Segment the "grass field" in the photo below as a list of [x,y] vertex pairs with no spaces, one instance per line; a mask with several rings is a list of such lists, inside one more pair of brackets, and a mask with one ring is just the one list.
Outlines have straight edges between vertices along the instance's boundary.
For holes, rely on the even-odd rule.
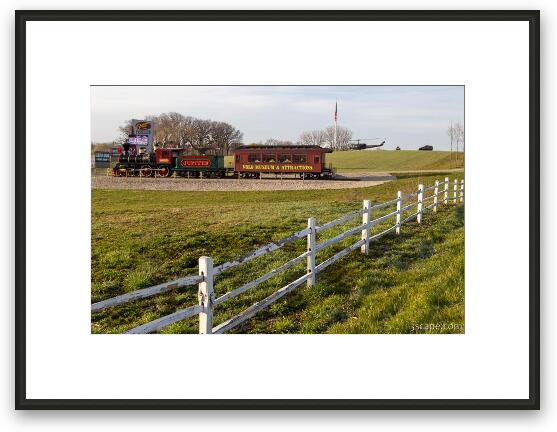
[[[188,275],[197,275],[197,260],[200,255],[210,255],[217,265],[305,227],[311,215],[321,224],[361,207],[361,199],[369,198],[378,203],[394,198],[397,190],[413,191],[418,183],[430,184],[446,175],[426,176],[406,175],[396,181],[365,189],[255,192],[195,192],[92,190],[92,301],[96,302],[119,294]],[[337,262],[318,275],[318,283],[314,288],[301,287],[239,326],[232,332],[247,333],[386,333],[463,332],[464,308],[464,214],[461,206],[442,207],[437,214],[427,213],[421,226],[413,222],[404,226],[401,236],[389,235],[374,243],[368,256],[355,252]],[[118,333],[197,303],[197,287],[192,286],[170,293],[116,307],[92,315],[91,332],[96,333]],[[216,279],[215,290],[218,296],[272,269],[305,250],[304,239],[226,272]],[[216,325],[241,311],[304,273],[306,265],[302,264],[217,307],[214,320]],[[193,318],[164,328],[165,333],[197,333],[197,318]],[[359,238],[355,237],[318,253],[318,263]],[[318,242],[337,234],[351,225],[331,229],[318,236]],[[451,324],[448,328],[431,328],[431,324]]]
[[327,163],[331,163],[336,167],[339,172],[362,171],[375,171],[384,172],[407,171],[436,170],[440,170],[463,167],[463,154],[459,154],[458,165],[454,156],[451,164],[451,153],[446,151],[396,151],[376,150],[374,151],[358,151],[336,152],[327,155]]
[[[451,153],[447,151],[398,151],[375,150],[371,151],[357,151],[335,152],[326,155],[327,164],[331,162],[338,172],[386,172],[409,171],[436,170],[445,170],[463,167],[463,153],[459,153],[457,162],[454,154],[451,162]],[[232,167],[232,156],[225,156],[225,166]]]

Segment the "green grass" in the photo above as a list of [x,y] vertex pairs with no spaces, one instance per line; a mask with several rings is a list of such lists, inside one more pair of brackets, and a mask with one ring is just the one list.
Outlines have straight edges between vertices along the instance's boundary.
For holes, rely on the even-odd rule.
[[434,170],[440,170],[463,167],[463,153],[459,154],[458,166],[454,156],[451,164],[451,153],[446,151],[399,151],[375,150],[373,151],[358,151],[334,152],[326,156],[327,163],[331,163],[336,167],[339,172],[348,171],[377,171],[382,172]]
[[[361,199],[368,198],[378,203],[394,198],[397,190],[413,191],[418,183],[432,184],[435,178],[444,178],[444,174],[420,176],[409,175],[396,181],[369,188],[341,190],[250,192],[203,192],[92,190],[92,301],[96,302],[119,294],[188,275],[197,274],[197,259],[203,255],[211,256],[217,265],[305,227],[309,216],[314,216],[320,225],[361,207]],[[464,235],[462,206],[448,206],[436,214],[427,213],[421,226],[413,222],[404,226],[401,236],[388,235],[373,243],[368,257],[355,251],[337,262],[318,275],[318,283],[314,288],[300,287],[232,331],[242,333],[363,333],[463,332],[463,247]],[[93,314],[91,331],[95,333],[118,333],[196,303],[197,287],[193,286],[109,309]],[[305,241],[301,240],[224,273],[216,279],[215,290],[218,296],[274,268],[305,250]],[[249,291],[218,306],[215,311],[215,325],[226,320],[304,273],[306,265],[300,264]],[[164,328],[163,333],[197,333],[196,317]],[[318,263],[359,238],[355,236],[318,253]],[[328,230],[318,236],[320,242],[354,225],[354,223]],[[458,324],[458,329],[432,329],[415,325]]]

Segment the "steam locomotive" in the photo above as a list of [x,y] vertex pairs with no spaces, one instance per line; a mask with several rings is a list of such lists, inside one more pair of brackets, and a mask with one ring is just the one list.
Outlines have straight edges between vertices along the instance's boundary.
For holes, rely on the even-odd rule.
[[175,173],[180,176],[195,177],[201,176],[215,178],[223,178],[229,170],[224,168],[224,156],[206,155],[188,155],[184,153],[184,149],[178,148],[156,148],[151,152],[142,152],[142,147],[131,144],[127,142],[122,145],[122,150],[118,162],[113,169],[113,175],[117,176],[168,177]]

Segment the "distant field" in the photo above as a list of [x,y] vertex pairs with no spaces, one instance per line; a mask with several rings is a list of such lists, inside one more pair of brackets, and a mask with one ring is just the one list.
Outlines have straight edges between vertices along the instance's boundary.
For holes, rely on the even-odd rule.
[[327,162],[331,162],[340,172],[345,171],[377,171],[381,172],[400,171],[441,170],[455,168],[461,168],[463,165],[463,153],[459,154],[458,167],[453,156],[453,160],[451,164],[451,153],[446,151],[398,151],[380,150],[378,151],[358,151],[336,152],[327,155]]
[[[393,198],[399,189],[409,194],[419,182],[429,185],[446,175],[441,173],[433,175],[409,174],[379,186],[346,190],[266,191],[248,192],[186,192],[162,191],[92,190],[92,278],[91,293],[93,302],[180,277],[197,274],[198,256],[210,255],[217,265],[305,227],[309,216],[315,216],[319,225],[359,208],[364,197],[380,203]],[[464,206],[441,206],[438,213],[426,213],[421,226],[414,222],[404,226],[400,236],[389,235],[372,244],[370,256],[354,252],[320,273],[315,288],[301,287],[233,330],[237,333],[384,333],[463,332],[464,316]],[[118,333],[197,303],[197,287],[193,286],[106,310],[92,315],[91,332],[96,333]],[[305,250],[305,240],[300,240],[224,273],[216,279],[216,297],[277,267]],[[305,262],[300,264],[216,308],[214,324],[219,324],[275,291],[305,272]],[[197,333],[197,317],[165,327],[163,333]],[[317,253],[317,262],[322,261],[357,239],[356,235],[338,244]],[[335,227],[319,235],[320,242],[362,221],[357,220],[344,227]],[[450,324],[458,326],[439,330],[415,328],[415,324]],[[393,221],[387,221],[371,231],[378,232]],[[378,216],[391,210],[384,209],[374,213]]]
[[[340,172],[352,172],[350,171],[371,172],[410,171],[433,170],[440,170],[456,168],[462,168],[464,155],[460,152],[457,166],[453,153],[453,162],[451,164],[451,153],[447,151],[410,151],[374,150],[372,151],[357,151],[335,152],[326,155],[326,159],[327,163],[332,163],[335,168]],[[232,167],[232,156],[225,156],[225,166]]]

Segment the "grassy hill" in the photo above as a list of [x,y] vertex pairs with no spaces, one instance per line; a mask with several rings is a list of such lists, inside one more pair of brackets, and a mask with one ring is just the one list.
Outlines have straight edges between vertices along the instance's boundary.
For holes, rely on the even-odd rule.
[[[376,187],[342,190],[271,191],[252,192],[202,192],[92,190],[92,302],[181,277],[197,274],[198,256],[210,255],[217,265],[305,227],[311,215],[320,225],[361,207],[361,199],[369,198],[378,203],[396,197],[396,190],[413,191],[418,183],[430,184],[445,176],[441,174],[425,176],[406,175],[394,181]],[[464,206],[441,206],[438,214],[426,213],[422,226],[413,222],[404,226],[400,236],[391,234],[372,244],[370,256],[354,252],[335,263],[318,275],[318,283],[314,288],[301,287],[233,330],[242,333],[363,333],[463,332],[464,312]],[[92,314],[91,332],[96,333],[118,333],[197,303],[197,287],[193,286]],[[215,290],[218,296],[280,265],[305,250],[305,240],[300,240],[224,273],[216,279]],[[305,272],[305,262],[216,307],[214,321],[216,325],[247,308]],[[197,318],[192,318],[165,328],[164,333],[197,333]],[[317,253],[318,263],[358,239],[357,235]],[[326,230],[318,236],[319,243],[358,223]],[[417,328],[417,324],[444,324],[457,326],[443,329]],[[391,209],[374,213],[378,217]],[[384,229],[383,225],[374,228],[374,232]]]
[[[384,172],[407,171],[436,170],[442,170],[463,167],[463,153],[459,153],[458,166],[456,162],[454,153],[452,163],[451,161],[451,153],[447,151],[403,151],[382,150],[364,151],[357,151],[335,152],[326,155],[327,164],[332,163],[335,168],[340,172]],[[225,166],[232,167],[232,156],[225,156]]]
[[403,151],[376,150],[374,151],[358,151],[336,152],[327,155],[327,162],[331,162],[340,172],[345,171],[377,171],[381,172],[435,170],[439,170],[455,168],[463,166],[463,154],[459,154],[458,167],[453,155],[453,160],[451,164],[451,153],[446,151]]

